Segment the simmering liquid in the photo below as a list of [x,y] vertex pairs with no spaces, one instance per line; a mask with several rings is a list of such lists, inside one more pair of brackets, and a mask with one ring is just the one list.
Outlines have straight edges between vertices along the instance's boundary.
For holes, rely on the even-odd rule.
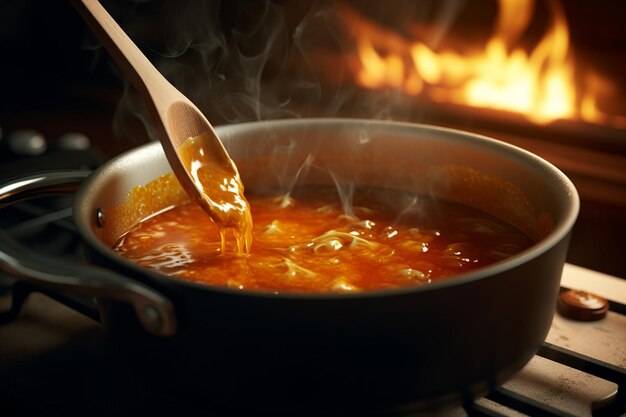
[[113,248],[120,254],[146,267],[178,278],[218,286],[276,292],[350,292],[426,284],[480,268],[513,255],[531,246],[533,241],[516,228],[488,214],[466,206],[406,193],[379,190],[357,191],[352,197],[351,209],[345,209],[334,188],[304,188],[297,194],[289,196],[251,195],[249,200],[254,218],[252,236],[254,243],[248,256],[237,256],[221,243],[219,227],[195,204],[187,204],[171,208],[145,220],[126,234]]
[[198,203],[211,215],[218,226],[221,239],[221,250],[225,253],[226,245],[226,230],[233,229],[236,243],[235,252],[240,255],[250,252],[252,225],[252,219],[249,204],[244,195],[244,188],[233,161],[229,159],[218,163],[208,163],[207,158],[215,153],[210,148],[212,141],[205,139],[208,133],[194,137],[188,138],[177,150],[186,169],[190,174],[197,189],[201,191],[202,199]]

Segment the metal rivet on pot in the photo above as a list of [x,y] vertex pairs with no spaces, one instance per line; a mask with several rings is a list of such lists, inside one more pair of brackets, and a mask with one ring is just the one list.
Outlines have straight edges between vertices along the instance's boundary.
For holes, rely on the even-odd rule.
[[98,208],[96,212],[96,222],[99,227],[104,227],[105,223],[105,214],[103,209],[102,208]]
[[557,307],[559,313],[563,316],[570,319],[581,321],[592,321],[599,320],[605,317],[609,307],[608,301],[604,298],[594,294],[579,290],[568,290],[560,294]]
[[140,316],[140,320],[143,326],[148,330],[152,332],[156,332],[160,329],[162,325],[162,321],[161,316],[157,309],[151,305],[146,305],[142,310]]

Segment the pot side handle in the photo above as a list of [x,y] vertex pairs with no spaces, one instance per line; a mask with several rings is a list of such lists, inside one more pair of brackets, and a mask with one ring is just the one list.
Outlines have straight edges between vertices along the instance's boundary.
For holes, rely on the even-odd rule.
[[[165,296],[148,286],[109,270],[91,265],[67,262],[56,258],[35,253],[19,243],[4,231],[0,229],[0,270],[23,280],[44,288],[79,295],[126,302],[132,305],[139,321],[146,331],[159,336],[172,336],[177,332],[177,322],[173,305]],[[70,194],[76,191],[81,182],[89,175],[91,171],[58,171],[36,174],[14,179],[0,185],[0,209],[16,202],[31,198],[54,194]]]

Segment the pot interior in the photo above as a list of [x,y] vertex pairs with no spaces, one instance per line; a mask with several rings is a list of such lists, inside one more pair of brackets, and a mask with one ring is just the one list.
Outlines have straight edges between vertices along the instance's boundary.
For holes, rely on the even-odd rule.
[[[571,229],[578,210],[578,198],[572,183],[556,168],[532,154],[504,143],[469,133],[421,125],[374,121],[329,119],[295,120],[259,122],[218,127],[217,131],[238,167],[246,190],[288,192],[299,185],[324,184],[354,185],[407,191],[461,203],[489,212],[516,226],[538,242],[548,238],[559,239]],[[172,172],[159,143],[152,143],[130,151],[102,166],[83,185],[77,196],[77,223],[88,235],[95,234],[108,249],[130,228],[139,221],[169,206],[183,202],[187,197],[175,179],[153,180]]]

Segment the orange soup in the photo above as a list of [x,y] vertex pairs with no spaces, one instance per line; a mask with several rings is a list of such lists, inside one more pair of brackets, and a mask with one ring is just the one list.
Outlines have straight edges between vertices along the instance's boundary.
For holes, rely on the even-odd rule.
[[350,292],[426,284],[480,268],[516,254],[532,245],[532,240],[516,228],[488,214],[464,205],[433,199],[426,196],[383,190],[357,190],[347,198],[340,199],[335,188],[308,187],[292,195],[248,195],[253,217],[252,246],[249,255],[237,256],[234,248],[222,249],[219,228],[198,205],[190,203],[168,209],[143,221],[121,238],[114,248],[121,255],[148,268],[182,279],[215,286],[276,292]]

